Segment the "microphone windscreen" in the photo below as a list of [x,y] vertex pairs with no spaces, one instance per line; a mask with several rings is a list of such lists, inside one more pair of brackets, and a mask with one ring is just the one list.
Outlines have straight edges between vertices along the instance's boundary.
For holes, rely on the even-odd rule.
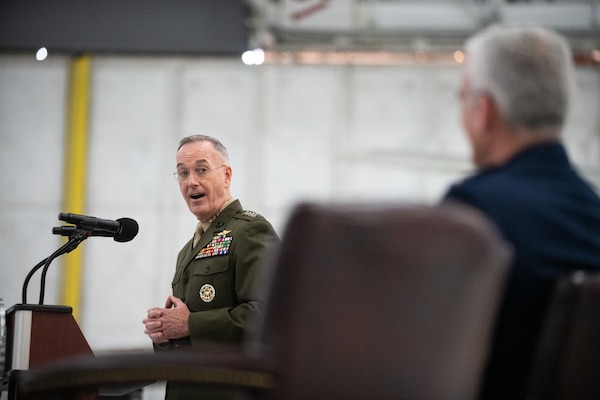
[[118,233],[114,235],[114,240],[118,242],[127,242],[133,239],[137,234],[139,230],[138,223],[134,220],[130,218],[122,218],[115,220],[120,223],[121,227]]

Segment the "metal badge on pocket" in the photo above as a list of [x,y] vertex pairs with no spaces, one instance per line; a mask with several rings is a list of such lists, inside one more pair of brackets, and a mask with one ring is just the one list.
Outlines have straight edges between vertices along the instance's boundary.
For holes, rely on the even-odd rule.
[[215,287],[210,284],[204,284],[200,289],[199,293],[201,300],[207,303],[208,303],[214,300],[216,293]]

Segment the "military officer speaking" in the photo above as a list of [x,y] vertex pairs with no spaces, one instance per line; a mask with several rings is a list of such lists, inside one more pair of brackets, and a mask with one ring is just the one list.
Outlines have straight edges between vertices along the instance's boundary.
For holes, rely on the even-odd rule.
[[[208,343],[240,343],[249,313],[260,311],[261,305],[255,289],[268,251],[280,241],[270,223],[263,217],[255,212],[243,210],[239,201],[232,198],[230,188],[232,173],[226,148],[217,139],[202,135],[192,135],[181,140],[177,151],[175,176],[179,184],[180,190],[190,210],[199,220],[195,235],[182,249],[177,258],[176,270],[172,282],[172,295],[167,298],[164,308],[151,308],[143,321],[146,333],[152,341],[156,350],[182,350]],[[203,391],[196,391],[193,386],[167,383],[166,399],[204,398]]]

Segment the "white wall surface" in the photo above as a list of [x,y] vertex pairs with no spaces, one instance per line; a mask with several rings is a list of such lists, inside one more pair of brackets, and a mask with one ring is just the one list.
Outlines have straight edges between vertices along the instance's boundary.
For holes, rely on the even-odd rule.
[[[141,225],[139,235],[129,243],[117,243],[108,238],[90,238],[74,251],[84,252],[80,327],[94,351],[151,349],[141,323],[148,307],[162,306],[168,294],[177,251],[191,237],[196,222],[182,199],[172,174],[178,140],[187,134],[200,133],[216,136],[229,148],[234,173],[233,193],[245,207],[265,215],[282,235],[290,208],[300,200],[333,201],[361,201],[436,202],[450,184],[470,172],[469,148],[460,128],[456,95],[460,67],[453,65],[362,66],[244,65],[237,59],[125,57],[92,57],[87,204],[86,214],[102,218],[132,217]],[[38,63],[31,57],[0,54],[0,296],[7,307],[21,302],[21,287],[28,270],[60,246],[59,238],[51,234],[52,227],[61,225],[57,218],[61,208],[66,96],[69,59],[57,56]],[[580,66],[577,71],[578,89],[564,138],[574,160],[588,178],[600,187],[600,69]],[[59,259],[48,274],[46,305],[58,302]],[[38,279],[33,277],[28,301],[36,304]]]

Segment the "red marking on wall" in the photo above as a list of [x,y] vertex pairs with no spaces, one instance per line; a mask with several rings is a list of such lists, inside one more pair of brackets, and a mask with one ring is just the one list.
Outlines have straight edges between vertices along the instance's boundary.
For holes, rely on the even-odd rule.
[[[319,1],[315,4],[310,5],[303,9],[295,12],[291,14],[291,20],[298,21],[304,19],[318,12],[323,10],[328,7],[331,0],[317,0]],[[297,2],[306,2],[306,0],[294,0]]]

